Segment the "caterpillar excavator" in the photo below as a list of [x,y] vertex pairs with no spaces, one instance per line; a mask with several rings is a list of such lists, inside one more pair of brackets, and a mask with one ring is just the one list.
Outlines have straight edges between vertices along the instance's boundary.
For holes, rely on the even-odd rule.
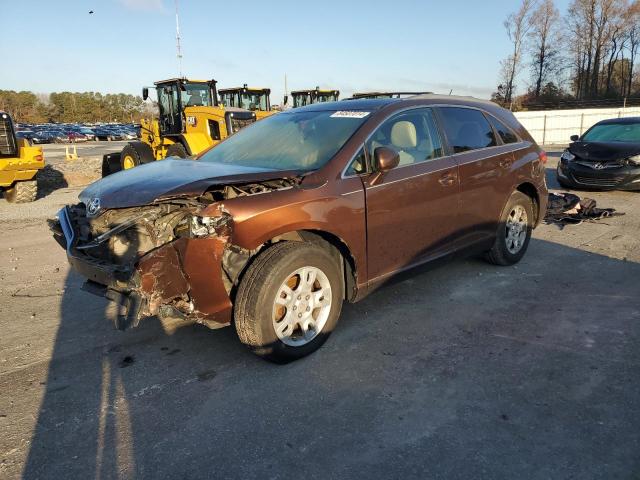
[[[121,152],[108,154],[103,157],[102,175],[105,176],[120,170],[129,169],[141,164],[174,156],[185,158],[197,154],[218,143],[247,125],[256,121],[257,116],[255,112],[235,107],[226,107],[219,104],[215,80],[194,80],[183,78],[174,78],[154,83],[157,96],[159,115],[157,119],[146,119],[141,121],[140,134],[140,141],[129,142]],[[149,99],[149,88],[144,86],[142,93],[143,100]]]
[[0,111],[0,190],[7,201],[13,203],[24,203],[33,201],[37,198],[38,186],[36,176],[39,170],[43,169],[45,165],[42,148],[31,146],[28,140],[24,138],[17,139],[12,120],[8,113]]
[[248,87],[246,83],[241,87],[219,89],[220,101],[225,108],[236,107],[255,112],[258,121],[275,113],[271,108],[270,97],[271,90],[267,88]]
[[[323,90],[318,87],[314,88],[316,89],[292,91],[291,95],[293,103],[292,108],[295,108],[316,103],[329,102],[338,101],[340,92],[337,90]],[[289,103],[287,97],[285,97],[285,104]]]

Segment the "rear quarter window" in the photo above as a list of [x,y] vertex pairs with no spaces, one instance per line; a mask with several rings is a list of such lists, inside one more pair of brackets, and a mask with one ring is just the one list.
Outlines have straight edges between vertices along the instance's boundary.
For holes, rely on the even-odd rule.
[[489,123],[481,111],[469,108],[457,107],[441,107],[440,112],[443,122],[443,127],[449,143],[454,153],[460,153],[495,146],[497,145],[495,135]]
[[498,134],[504,144],[517,143],[519,140],[515,133],[508,127],[500,121],[491,115],[486,115],[495,130]]

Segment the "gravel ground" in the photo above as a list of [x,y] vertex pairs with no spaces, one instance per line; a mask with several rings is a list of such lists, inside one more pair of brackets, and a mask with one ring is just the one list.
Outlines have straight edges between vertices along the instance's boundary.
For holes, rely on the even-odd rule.
[[[517,267],[497,268],[476,259],[456,261],[429,272],[421,271],[390,285],[356,305],[346,305],[338,329],[323,348],[310,357],[286,366],[273,366],[253,356],[238,343],[231,329],[211,331],[199,326],[163,323],[151,318],[133,332],[114,332],[109,321],[114,312],[107,302],[80,290],[82,279],[68,270],[64,253],[51,238],[43,221],[77,196],[78,188],[58,189],[29,205],[10,205],[0,199],[3,261],[0,265],[0,329],[0,478],[406,478],[533,478],[639,478],[640,474],[640,349],[640,193],[583,193],[627,215],[563,229],[547,224],[537,229],[527,255]],[[555,162],[549,164],[550,186]]]
[[[121,151],[128,141],[115,141],[111,142],[105,141],[100,141],[96,142],[88,142],[75,144],[76,149],[78,156],[82,158],[91,157],[102,158],[103,154]],[[71,152],[74,145],[68,144],[41,144],[47,163],[52,164],[65,163],[65,150],[68,148]]]

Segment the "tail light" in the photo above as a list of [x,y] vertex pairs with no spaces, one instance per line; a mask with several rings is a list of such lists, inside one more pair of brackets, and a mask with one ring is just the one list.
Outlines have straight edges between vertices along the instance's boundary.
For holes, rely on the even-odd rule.
[[34,156],[34,160],[37,162],[39,162],[43,161],[43,155],[39,154],[41,155],[38,155]]
[[542,149],[539,153],[539,158],[542,164],[546,164],[548,160],[548,158],[547,153],[543,150]]

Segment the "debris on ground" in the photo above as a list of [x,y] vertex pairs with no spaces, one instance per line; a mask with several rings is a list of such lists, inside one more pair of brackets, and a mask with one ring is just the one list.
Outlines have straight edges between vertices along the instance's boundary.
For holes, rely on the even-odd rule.
[[549,193],[546,213],[544,221],[548,224],[555,224],[562,228],[568,224],[579,224],[585,221],[591,222],[614,216],[624,215],[624,213],[618,212],[612,208],[598,208],[595,200],[588,198],[581,198],[575,194],[567,193]]
[[38,177],[39,184],[46,190],[52,191],[56,189],[77,186],[85,186],[101,178],[101,158],[95,157],[87,157],[72,162],[68,162],[52,164],[47,164],[44,169],[39,172]]

